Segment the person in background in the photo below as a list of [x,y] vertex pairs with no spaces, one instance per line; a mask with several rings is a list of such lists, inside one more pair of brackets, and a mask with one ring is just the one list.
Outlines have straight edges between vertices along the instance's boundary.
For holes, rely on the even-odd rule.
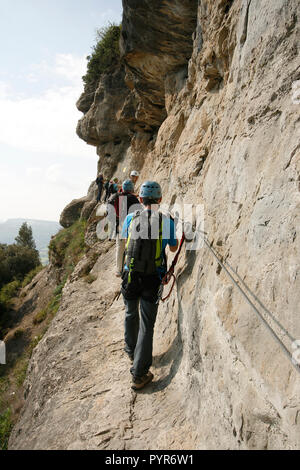
[[117,193],[119,189],[119,184],[118,186],[119,181],[117,177],[115,177],[112,182],[111,188],[110,191],[110,195],[113,194]]
[[111,196],[111,195],[117,193],[119,188],[118,187],[118,178],[114,178],[114,179],[109,181],[108,191],[107,198],[108,201]]
[[123,269],[124,254],[125,248],[125,239],[119,236],[119,226],[122,227],[124,220],[128,214],[132,213],[133,211],[143,209],[138,199],[134,194],[134,187],[133,183],[129,178],[123,182],[122,187],[122,192],[119,192],[112,197],[115,199],[116,223],[116,276],[121,277]]
[[108,199],[109,187],[110,182],[111,181],[107,180],[104,185],[105,193],[104,197],[104,201],[105,203]]
[[104,183],[103,174],[99,174],[96,180],[96,183],[98,187],[97,202],[100,202],[101,200],[101,199],[103,188]]
[[131,171],[130,176],[130,178],[134,185],[135,185],[139,177],[139,172],[136,171],[136,170],[132,170],[134,171]]

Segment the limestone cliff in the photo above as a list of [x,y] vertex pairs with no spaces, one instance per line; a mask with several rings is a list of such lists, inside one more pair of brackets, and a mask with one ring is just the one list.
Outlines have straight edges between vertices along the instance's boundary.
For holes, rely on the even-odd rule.
[[[223,259],[236,269],[243,280],[295,339],[300,339],[299,305],[300,299],[299,239],[300,193],[300,110],[293,86],[300,78],[298,47],[300,6],[298,0],[150,0],[123,0],[122,61],[110,75],[102,76],[93,97],[82,97],[84,116],[78,125],[78,135],[98,149],[99,165],[105,175],[123,177],[133,168],[141,171],[140,181],[151,178],[161,182],[165,202],[203,204],[206,232]],[[10,448],[127,449],[295,449],[300,447],[300,396],[299,375],[251,308],[217,263],[206,246],[182,256],[178,268],[176,290],[167,302],[160,307],[155,333],[153,383],[138,395],[130,390],[129,364],[123,353],[123,304],[116,297],[119,285],[111,269],[114,258],[114,246],[108,242],[96,242],[99,257],[91,272],[97,278],[89,288],[74,274],[64,288],[62,305],[47,334],[35,350],[26,381],[26,401],[22,416],[10,439]],[[291,342],[285,335],[281,337],[291,352]]]

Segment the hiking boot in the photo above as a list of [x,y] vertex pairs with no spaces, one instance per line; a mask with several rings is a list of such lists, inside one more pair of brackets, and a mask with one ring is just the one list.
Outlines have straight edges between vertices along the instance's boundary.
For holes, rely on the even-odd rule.
[[134,390],[138,390],[142,389],[145,385],[152,381],[153,377],[154,377],[152,373],[149,370],[148,373],[145,375],[141,377],[133,377],[132,382],[132,386],[130,387]]

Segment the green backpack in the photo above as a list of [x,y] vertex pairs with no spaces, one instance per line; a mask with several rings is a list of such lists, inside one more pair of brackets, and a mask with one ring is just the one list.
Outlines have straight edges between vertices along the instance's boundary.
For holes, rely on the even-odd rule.
[[[142,212],[136,212],[133,217],[128,229],[128,236],[125,254],[125,262],[129,269],[128,283],[131,281],[131,273],[137,272],[146,275],[152,275],[157,273],[157,268],[161,267],[164,263],[164,259],[162,253],[162,231],[163,225],[162,214],[158,212],[158,217],[152,215],[157,214],[146,210]],[[158,234],[158,238],[151,239],[151,227],[154,234]]]

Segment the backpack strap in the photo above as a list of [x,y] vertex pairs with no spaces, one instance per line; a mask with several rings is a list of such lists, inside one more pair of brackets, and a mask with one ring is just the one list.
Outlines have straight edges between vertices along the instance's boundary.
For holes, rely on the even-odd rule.
[[163,226],[162,213],[159,212],[159,236],[157,240],[156,246],[156,250],[155,263],[158,268],[161,264],[162,258],[162,238]]
[[126,256],[131,236],[131,227],[133,220],[140,216],[142,212],[143,211],[136,210],[138,211],[135,211],[131,220],[128,227],[128,235],[125,250],[125,256]]

